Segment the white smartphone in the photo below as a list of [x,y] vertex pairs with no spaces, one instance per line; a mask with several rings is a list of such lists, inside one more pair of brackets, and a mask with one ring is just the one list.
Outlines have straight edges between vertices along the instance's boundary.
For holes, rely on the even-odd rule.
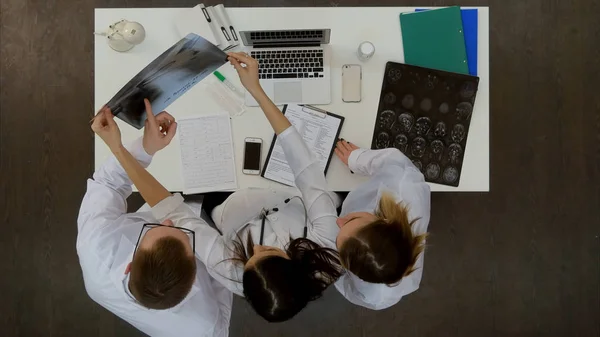
[[361,89],[362,73],[362,69],[361,65],[355,64],[347,64],[342,66],[342,100],[345,102],[361,102]]
[[262,139],[258,138],[247,137],[245,140],[245,144],[243,166],[243,174],[256,175],[260,174],[261,148],[262,150]]

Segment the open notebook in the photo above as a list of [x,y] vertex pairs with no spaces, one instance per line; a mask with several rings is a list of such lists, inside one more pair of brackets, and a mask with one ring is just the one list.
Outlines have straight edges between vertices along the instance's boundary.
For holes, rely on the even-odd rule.
[[178,119],[178,131],[180,147],[184,187],[183,194],[189,194],[202,193],[225,190],[235,190],[237,185],[231,127],[229,115],[225,113],[211,115],[202,115],[197,117]]
[[[307,105],[301,105],[291,104],[284,106],[283,112],[291,123],[298,131],[313,154],[317,159],[325,174],[331,160],[337,140],[339,136],[344,120],[344,117]],[[268,179],[290,186],[295,186],[293,173],[287,162],[285,155],[276,135],[273,140],[263,169],[262,176]]]

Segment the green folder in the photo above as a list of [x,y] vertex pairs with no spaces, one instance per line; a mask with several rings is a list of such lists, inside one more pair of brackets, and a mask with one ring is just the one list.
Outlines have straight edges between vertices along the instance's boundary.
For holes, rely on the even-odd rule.
[[400,20],[403,42],[405,62],[406,64],[464,74],[469,74],[460,7],[455,6],[419,12],[401,13]]

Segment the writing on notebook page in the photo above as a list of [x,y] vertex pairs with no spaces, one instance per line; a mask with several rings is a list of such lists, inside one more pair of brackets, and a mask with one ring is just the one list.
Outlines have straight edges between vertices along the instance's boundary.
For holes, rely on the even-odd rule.
[[184,185],[184,193],[188,194],[195,193],[202,193],[237,188],[234,156],[230,121],[228,114],[218,114],[180,120],[178,124]]

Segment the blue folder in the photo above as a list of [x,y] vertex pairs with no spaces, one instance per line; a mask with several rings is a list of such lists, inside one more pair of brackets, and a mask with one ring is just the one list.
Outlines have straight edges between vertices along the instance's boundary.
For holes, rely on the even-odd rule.
[[[461,9],[461,14],[463,26],[463,33],[465,41],[465,45],[467,56],[467,60],[469,72],[470,75],[477,76],[478,56],[477,52],[478,30],[478,9]],[[418,9],[415,11],[424,11],[429,9]]]

